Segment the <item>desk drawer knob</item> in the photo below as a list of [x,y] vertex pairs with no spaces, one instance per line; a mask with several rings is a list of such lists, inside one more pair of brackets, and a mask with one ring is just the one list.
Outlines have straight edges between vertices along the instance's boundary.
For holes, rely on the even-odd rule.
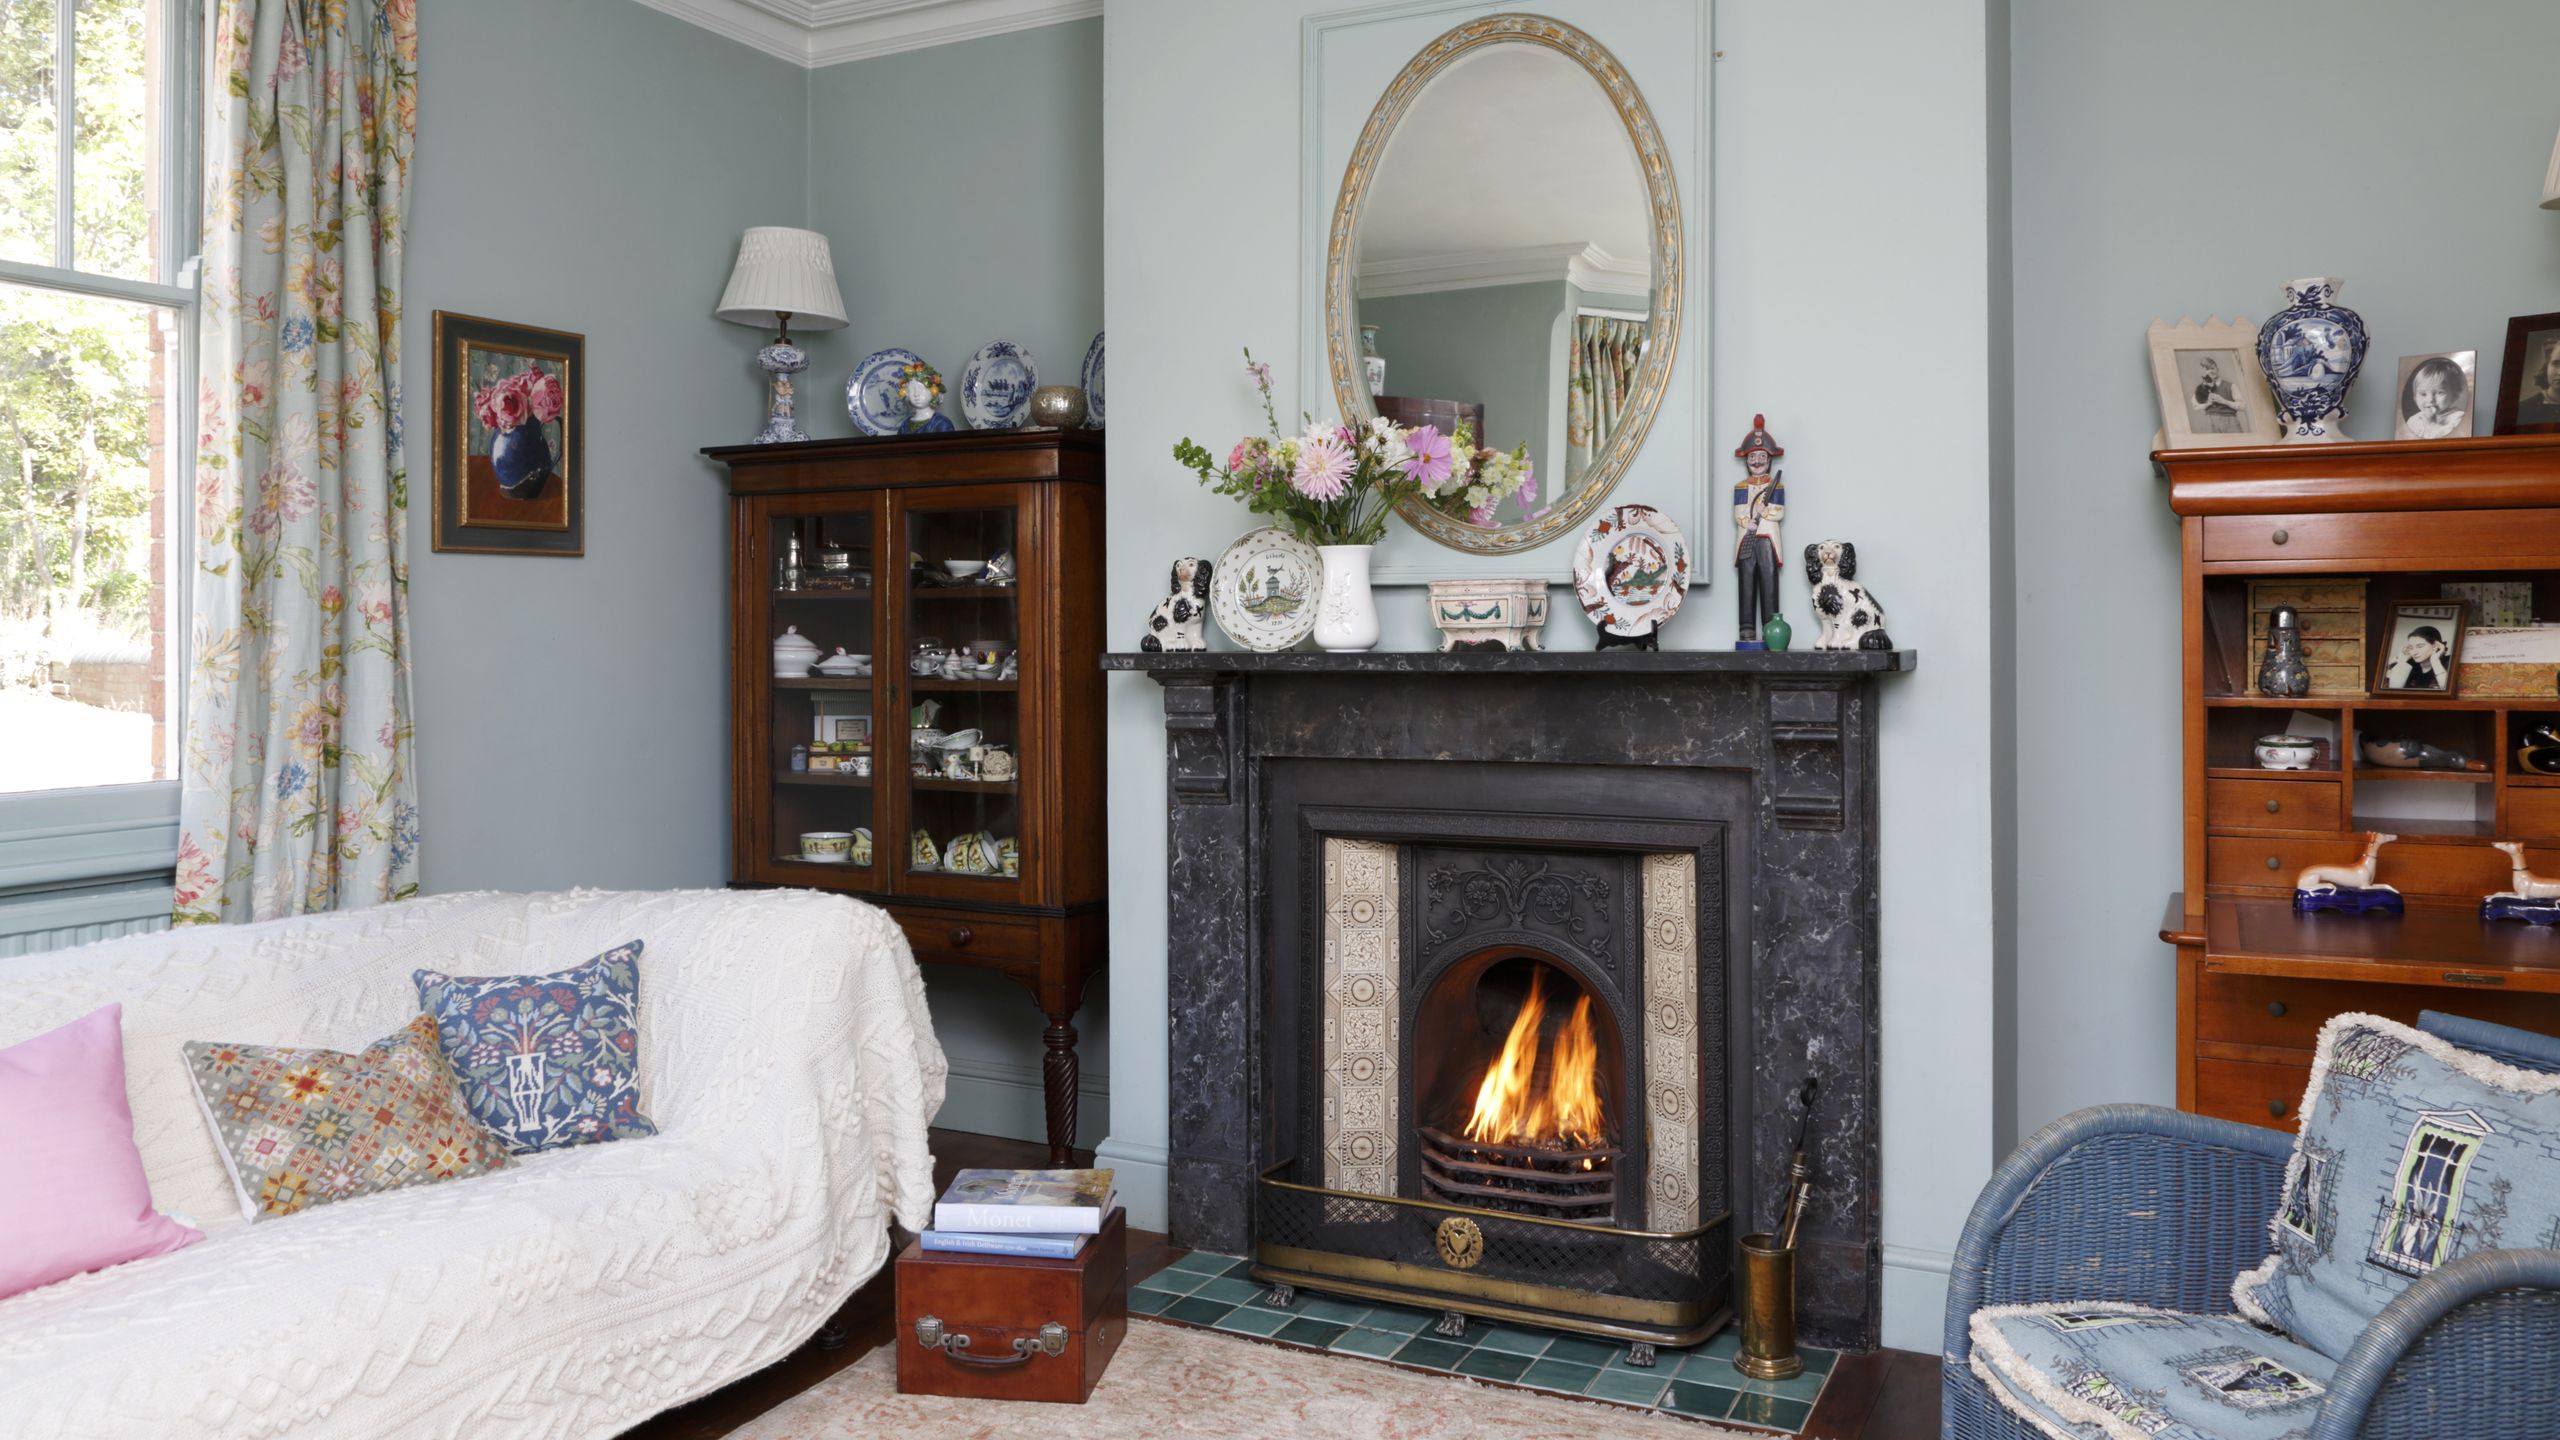
[[965,948],[971,943],[974,937],[973,929],[967,925],[953,925],[949,932],[949,943],[956,948]]
[[2277,1118],[2282,1118],[2287,1114],[2289,1107],[2287,1102],[2282,1099],[2273,1099],[2268,1102],[2268,1109],[2271,1116]]
[[2281,546],[2286,545],[2289,541],[2289,532],[2285,529],[2279,528],[2274,530],[2271,538],[2274,545]]
[[2272,815],[2280,813],[2281,809],[2281,801],[2270,797],[2265,803],[2266,812]]
[[2265,867],[2271,871],[2279,869],[2281,863],[2278,856],[2271,854],[2265,858]]
[[2267,1002],[2266,1011],[2272,1017],[2280,1018],[2288,1014],[2288,1006],[2281,1000]]

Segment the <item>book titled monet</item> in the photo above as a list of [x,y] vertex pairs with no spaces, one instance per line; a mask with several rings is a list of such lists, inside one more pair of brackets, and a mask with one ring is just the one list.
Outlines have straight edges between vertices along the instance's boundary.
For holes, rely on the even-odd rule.
[[989,1234],[985,1233],[928,1231],[919,1238],[924,1251],[1034,1258],[1073,1259],[1093,1237],[1080,1234],[1056,1234],[1025,1232]]
[[1098,1235],[1116,1199],[1113,1170],[1016,1170],[970,1169],[960,1171],[935,1207],[934,1231],[945,1232],[1066,1235]]

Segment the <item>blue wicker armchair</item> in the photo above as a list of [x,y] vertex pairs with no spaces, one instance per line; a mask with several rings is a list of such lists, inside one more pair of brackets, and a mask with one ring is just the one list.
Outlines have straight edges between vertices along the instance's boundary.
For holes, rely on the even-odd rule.
[[[2278,1132],[2147,1106],[2107,1106],[2069,1115],[2031,1138],[1996,1171],[1971,1213],[1953,1266],[1944,1333],[1942,1409],[1945,1440],[2041,1440],[2040,1433],[2002,1407],[1970,1369],[1969,1317],[1982,1305],[2119,1300],[2200,1314],[2230,1313],[2233,1277],[2263,1259],[2293,1137]],[[2560,1250],[2498,1250],[2467,1255],[2411,1285],[2366,1329],[2339,1366],[2311,1432],[2312,1440],[2560,1439]],[[2446,1023],[2425,1025],[2462,1044],[2473,1040]]]

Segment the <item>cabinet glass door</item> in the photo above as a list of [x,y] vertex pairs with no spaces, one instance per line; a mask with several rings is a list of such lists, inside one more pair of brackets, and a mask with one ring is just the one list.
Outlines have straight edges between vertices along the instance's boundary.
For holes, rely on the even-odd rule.
[[909,708],[901,813],[908,832],[896,861],[904,867],[897,888],[911,894],[1018,899],[1032,858],[1025,797],[1027,777],[1049,759],[1025,749],[1025,628],[1022,513],[1011,487],[986,487],[903,497],[895,513],[907,567],[900,640]]
[[766,570],[767,651],[741,656],[742,665],[770,657],[757,767],[767,795],[762,840],[771,878],[789,883],[858,889],[879,889],[882,864],[876,768],[875,647],[879,633],[879,511],[868,498],[812,497],[774,506],[761,514],[757,562]]

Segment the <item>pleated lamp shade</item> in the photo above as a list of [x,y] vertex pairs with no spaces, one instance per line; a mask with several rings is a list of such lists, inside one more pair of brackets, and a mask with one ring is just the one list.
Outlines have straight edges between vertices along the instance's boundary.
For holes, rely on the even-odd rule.
[[2540,208],[2560,210],[2560,144],[2555,144],[2554,152],[2546,177]]
[[828,239],[818,232],[786,227],[758,226],[745,230],[734,269],[715,314],[724,321],[769,327],[778,313],[790,315],[794,329],[818,330],[842,327],[848,322],[832,267]]

